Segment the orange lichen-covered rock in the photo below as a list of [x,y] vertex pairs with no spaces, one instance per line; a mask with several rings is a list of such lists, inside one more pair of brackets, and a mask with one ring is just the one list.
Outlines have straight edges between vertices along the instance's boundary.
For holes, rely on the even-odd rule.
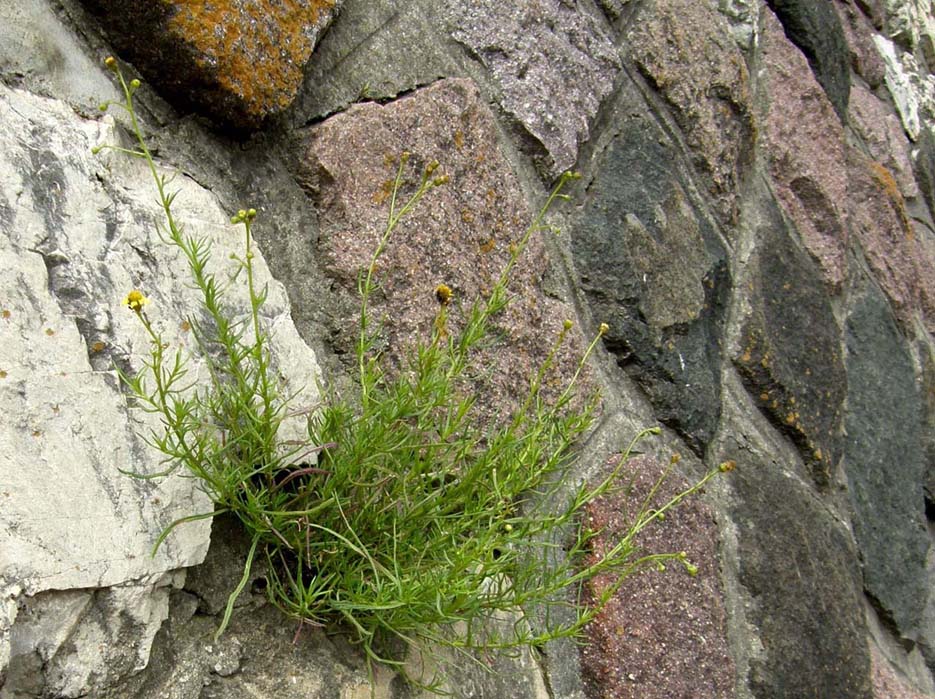
[[319,38],[334,16],[342,0],[83,0],[98,17],[121,56],[129,60],[152,85],[178,106],[203,113],[225,128],[241,131],[254,129],[290,105],[302,82],[304,69]]

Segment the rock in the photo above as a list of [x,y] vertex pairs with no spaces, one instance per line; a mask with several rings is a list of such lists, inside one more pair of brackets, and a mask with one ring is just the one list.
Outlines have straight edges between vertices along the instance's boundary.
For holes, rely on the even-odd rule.
[[876,35],[873,40],[885,63],[885,83],[892,97],[906,132],[913,141],[919,139],[923,127],[922,122],[935,116],[935,77],[928,75],[911,54],[898,50],[891,41],[880,35]]
[[797,445],[804,461],[810,465],[813,479],[819,486],[827,486],[843,452],[842,420],[846,378],[842,356],[842,337],[819,272],[809,257],[796,246],[786,230],[780,212],[773,206],[766,206],[761,219],[755,223],[757,239],[747,295],[750,311],[743,326],[739,349],[733,359],[752,397],[778,428],[789,435]]
[[874,276],[904,322],[909,322],[918,309],[926,315],[929,324],[935,326],[935,307],[929,307],[928,299],[935,298],[935,260],[921,243],[910,221],[903,199],[893,175],[883,166],[868,159],[854,149],[849,149],[848,156],[850,218],[852,229]]
[[300,127],[346,108],[354,102],[366,100],[383,100],[431,83],[443,77],[461,75],[465,71],[447,49],[445,42],[426,39],[443,32],[443,22],[438,17],[440,4],[432,0],[414,0],[404,3],[383,3],[370,0],[344,0],[339,14],[316,48],[314,58],[308,65],[305,81],[291,112],[294,125]]
[[914,154],[914,170],[916,181],[925,202],[928,206],[930,211],[935,211],[935,130],[927,128],[921,131],[916,144],[917,148]]
[[845,277],[844,253],[847,240],[847,220],[843,207],[847,199],[847,180],[845,167],[845,146],[841,124],[823,90],[813,76],[804,57],[784,36],[781,26],[772,13],[764,9],[760,59],[765,71],[760,123],[762,128],[761,142],[778,197],[787,216],[791,219],[809,252],[817,259],[830,288],[838,288]]
[[851,93],[849,123],[861,139],[870,157],[889,171],[896,182],[903,199],[909,199],[918,196],[919,188],[914,175],[910,144],[903,130],[898,116],[893,109],[861,85],[854,85]]
[[546,151],[539,166],[551,179],[576,165],[579,144],[589,139],[591,124],[602,102],[611,92],[621,64],[612,40],[601,24],[579,9],[577,4],[558,0],[517,0],[507,3],[496,0],[480,0],[470,3],[448,2],[445,16],[453,39],[462,45],[489,75],[497,86],[500,104]]
[[40,687],[44,692],[67,699],[87,696],[89,690],[103,690],[126,675],[139,671],[146,666],[155,634],[168,615],[169,585],[179,586],[185,573],[175,573],[152,585],[129,585],[93,591],[79,590],[43,592],[23,600],[11,636],[10,676],[5,688],[12,692],[28,691],[30,687]]
[[[837,0],[833,5],[838,13],[850,53],[850,64],[856,74],[864,79],[872,90],[883,84],[885,77],[885,64],[874,44],[875,31],[871,21],[853,4],[852,0]],[[861,87],[859,83],[852,83],[848,107],[851,111],[851,101],[854,97],[854,88]]]
[[[177,527],[151,559],[150,548],[164,528],[179,517],[209,511],[212,506],[192,482],[178,477],[146,482],[121,474],[119,469],[151,474],[163,469],[160,456],[137,435],[160,427],[154,417],[130,411],[113,368],[137,371],[151,344],[141,324],[119,301],[130,289],[141,288],[153,300],[148,315],[170,345],[188,352],[194,344],[182,321],[198,306],[183,264],[157,237],[153,182],[143,163],[115,155],[92,156],[91,146],[120,142],[111,118],[90,122],[59,101],[41,98],[0,85],[0,117],[9,128],[0,138],[0,215],[6,235],[0,237],[0,259],[14,274],[0,278],[0,319],[7,339],[0,349],[0,405],[9,417],[0,433],[4,463],[0,471],[0,597],[6,601],[0,623],[0,660],[10,657],[9,675],[16,676],[18,659],[31,654],[10,655],[11,644],[18,644],[18,609],[29,611],[32,599],[51,590],[102,589],[109,620],[130,619],[129,632],[108,621],[99,634],[92,621],[78,623],[67,654],[67,668],[96,650],[102,633],[122,634],[104,663],[125,668],[145,664],[148,644],[162,620],[160,611],[146,612],[146,594],[157,595],[167,572],[201,562],[208,544],[207,521]],[[318,371],[314,356],[294,333],[283,288],[271,280],[262,257],[256,256],[257,280],[271,289],[263,318],[272,330],[275,359],[291,386],[305,386],[301,398],[313,404]],[[175,213],[193,234],[208,235],[214,242],[214,269],[224,275],[228,254],[237,250],[239,236],[231,238],[226,216],[209,193],[181,175],[172,182],[179,192]],[[42,604],[60,619],[69,598],[48,592]],[[227,297],[237,315],[245,313],[245,294],[235,290]],[[59,685],[73,687],[71,670],[60,671]],[[27,646],[58,647],[34,634]],[[132,595],[106,591],[114,586],[141,591]],[[202,363],[194,357],[188,369],[196,376]]]
[[912,51],[918,48],[930,68],[935,68],[933,47],[935,47],[935,20],[932,16],[930,4],[922,0],[883,0],[884,12],[884,24],[883,28],[885,35],[905,49]]
[[[518,242],[532,219],[514,175],[498,148],[493,116],[471,80],[449,78],[385,105],[362,103],[317,125],[308,132],[301,178],[319,207],[321,224],[320,251],[329,274],[338,282],[345,296],[354,298],[352,315],[345,319],[337,341],[344,352],[352,352],[359,307],[357,296],[358,275],[366,269],[386,226],[390,195],[401,152],[411,153],[402,197],[409,197],[425,166],[436,158],[440,163],[435,175],[448,174],[450,183],[431,191],[403,221],[388,244],[378,269],[379,292],[372,297],[370,311],[391,361],[400,362],[405,352],[430,338],[437,309],[434,289],[443,282],[453,290],[455,306],[466,310],[494,286],[508,260],[510,244]],[[511,305],[494,324],[493,333],[509,339],[509,345],[482,352],[485,377],[476,387],[483,410],[509,413],[520,405],[529,382],[572,309],[542,292],[542,280],[549,267],[541,234],[534,236],[510,279]],[[576,369],[583,343],[578,339],[563,346],[556,365],[557,376],[567,380]],[[449,316],[453,335],[463,320],[460,311]]]
[[[797,467],[751,424],[741,434],[735,432],[720,445],[725,456],[737,456],[737,467],[727,480],[732,494],[729,515],[736,540],[737,576],[742,596],[731,603],[735,611],[742,606],[745,623],[756,629],[755,638],[742,640],[743,648],[734,647],[735,661],[746,654],[747,683],[753,696],[761,699],[790,696],[825,696],[871,699],[870,662],[857,556],[849,530],[796,474]],[[743,404],[732,409],[731,425],[736,418]]]
[[924,460],[925,464],[924,483],[924,493],[926,501],[926,513],[929,520],[935,520],[935,474],[935,348],[929,345],[918,347],[922,365],[921,378],[921,394],[923,399],[924,417],[921,434],[924,445]]
[[[595,691],[591,696],[607,699],[639,697],[646,699],[698,696],[714,699],[733,697],[735,667],[728,653],[726,617],[716,561],[717,527],[711,510],[697,494],[668,512],[663,521],[653,522],[636,537],[634,558],[642,555],[685,551],[688,561],[697,566],[697,576],[690,576],[680,561],[668,560],[662,573],[649,566],[629,575],[607,606],[586,629],[588,644],[581,647],[583,671]],[[623,466],[620,479],[629,486],[594,502],[588,509],[586,522],[590,528],[602,531],[591,544],[594,551],[608,550],[626,536],[651,490],[666,473],[666,464],[648,456],[638,456]],[[678,472],[667,477],[647,507],[659,507],[690,486]],[[614,581],[604,574],[587,585],[588,594],[592,599]],[[620,453],[611,458],[599,478],[607,476],[619,463]]]
[[630,23],[625,38],[629,56],[666,99],[693,152],[695,165],[708,179],[708,188],[723,222],[730,223],[736,219],[739,184],[744,170],[751,162],[755,130],[749,77],[744,56],[731,38],[727,20],[709,4],[686,0],[668,0],[643,3]]
[[766,0],[769,6],[779,19],[786,35],[804,54],[818,82],[823,88],[840,119],[846,121],[850,87],[850,76],[848,47],[840,21],[832,3],[807,0]]
[[[581,285],[594,317],[603,319],[610,325],[604,344],[648,394],[660,420],[678,430],[699,453],[717,425],[719,386],[719,348],[717,338],[727,277],[724,248],[713,225],[696,209],[690,194],[692,187],[680,165],[680,153],[649,116],[634,106],[618,112],[620,131],[595,161],[596,174],[587,187],[587,195],[573,229],[572,250]],[[630,93],[621,102],[639,106],[639,97]]]
[[146,81],[182,109],[192,109],[208,115],[222,126],[236,130],[253,130],[288,107],[294,99],[303,79],[303,71],[321,34],[326,30],[340,5],[340,0],[315,0],[303,3],[282,3],[269,0],[226,0],[209,4],[183,2],[179,0],[83,0],[104,26],[117,50],[138,69]]
[[871,21],[875,29],[883,29],[885,12],[883,7],[885,0],[854,0],[856,5]]
[[863,563],[864,586],[883,614],[904,638],[912,638],[930,592],[926,584],[926,556],[929,546],[923,495],[924,461],[921,441],[922,407],[911,356],[883,296],[869,285],[857,297],[847,321],[847,340],[848,404],[845,422],[848,438],[845,449],[845,467],[854,514],[854,531]]
[[760,6],[755,0],[718,0],[718,10],[726,16],[730,25],[731,33],[738,45],[745,53],[753,50],[758,40],[758,21]]
[[88,113],[94,113],[101,102],[110,99],[120,99],[118,89],[99,69],[100,58],[93,57],[80,39],[58,18],[50,7],[43,3],[21,2],[1,2],[0,7],[0,75],[6,84],[24,87],[35,93],[65,100]]

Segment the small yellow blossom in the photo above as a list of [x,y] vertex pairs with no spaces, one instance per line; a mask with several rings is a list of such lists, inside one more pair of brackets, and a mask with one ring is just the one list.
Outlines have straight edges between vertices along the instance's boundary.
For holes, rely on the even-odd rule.
[[570,330],[573,326],[573,322],[569,319],[566,319],[563,324],[563,329],[566,331]]
[[452,290],[446,284],[439,284],[435,290],[435,295],[436,299],[440,305],[445,306],[449,304],[453,294]]
[[599,327],[599,333],[601,336],[606,335],[609,330],[610,329],[608,324],[606,323],[601,323]]
[[104,63],[107,68],[111,70],[116,71],[117,65],[116,59],[112,56],[109,56],[104,59]]
[[150,302],[148,298],[145,297],[141,291],[134,289],[121,301],[122,305],[126,306],[131,310],[137,313],[142,312],[142,307],[146,305]]

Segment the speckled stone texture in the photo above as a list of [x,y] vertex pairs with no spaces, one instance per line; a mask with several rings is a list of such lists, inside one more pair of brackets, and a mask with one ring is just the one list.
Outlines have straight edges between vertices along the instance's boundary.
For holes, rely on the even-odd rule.
[[[407,350],[430,337],[438,307],[433,290],[443,282],[454,291],[450,333],[456,333],[461,321],[459,307],[467,311],[475,300],[490,292],[508,258],[510,244],[519,241],[532,218],[512,171],[499,151],[492,115],[472,81],[450,78],[383,106],[375,103],[357,105],[309,130],[301,178],[319,207],[321,219],[320,249],[329,272],[348,296],[354,296],[354,312],[346,320],[339,343],[353,342],[358,303],[356,296],[358,276],[368,265],[386,224],[393,181],[402,151],[411,153],[401,202],[411,194],[425,166],[435,158],[440,162],[436,175],[447,174],[450,183],[431,191],[398,227],[377,267],[378,292],[371,299],[371,317],[380,326],[386,355],[398,362]],[[480,402],[492,409],[509,410],[518,406],[527,384],[567,318],[573,317],[570,307],[542,293],[542,282],[548,266],[541,233],[534,235],[513,274],[509,288],[514,300],[496,323],[494,333],[510,344],[488,349],[483,355],[484,376],[475,388],[483,394]],[[582,345],[573,341],[563,348],[556,369],[569,379]]]
[[777,195],[788,217],[793,221],[807,249],[819,262],[829,285],[838,288],[845,276],[845,248],[847,240],[847,221],[845,207],[847,199],[847,176],[845,168],[845,145],[840,121],[822,88],[814,78],[804,55],[786,39],[781,25],[771,11],[763,9],[761,60],[767,72],[761,82],[763,111],[761,115],[762,139],[770,174],[775,184]]
[[776,207],[767,206],[757,226],[758,237],[749,291],[750,313],[744,324],[740,347],[734,361],[755,401],[774,423],[797,443],[805,461],[811,465],[813,477],[817,484],[827,486],[843,451],[842,417],[846,387],[841,334],[828,298],[823,292],[820,272],[814,262],[793,242]]
[[[873,20],[864,13],[853,0],[836,0],[833,4],[840,18],[850,57],[850,65],[856,75],[863,79],[872,90],[883,85],[885,75],[885,63],[875,47],[873,41],[874,32]],[[862,87],[860,81],[851,80],[850,96],[853,100],[855,89]],[[847,107],[851,109],[850,99]]]
[[123,57],[132,62],[149,83],[181,107],[206,113],[223,126],[238,130],[254,130],[290,105],[302,83],[303,71],[322,32],[327,28],[342,0],[220,0],[212,3],[192,0],[83,0],[108,30],[113,43]]
[[640,4],[639,10],[628,25],[624,41],[630,56],[639,68],[668,101],[693,153],[696,166],[709,180],[708,189],[724,223],[736,219],[738,187],[744,167],[749,165],[754,139],[754,128],[750,81],[744,56],[732,38],[727,19],[711,4],[689,0],[655,0]]
[[923,419],[911,356],[882,295],[869,286],[858,298],[847,323],[848,410],[845,427],[850,436],[846,452],[846,467],[850,496],[854,509],[854,531],[863,556],[864,585],[885,616],[909,639],[916,630],[931,589],[926,584],[925,566],[929,542],[926,526],[923,489],[924,453],[920,437]]
[[718,344],[716,339],[723,312],[723,294],[729,282],[725,262],[726,251],[710,220],[697,210],[679,150],[647,112],[641,110],[638,92],[630,85],[619,116],[620,132],[595,159],[600,169],[587,186],[587,193],[572,231],[572,250],[582,289],[594,315],[603,319],[611,326],[604,342],[620,364],[647,392],[659,418],[680,432],[697,450],[712,436],[719,410]]
[[[638,535],[636,559],[641,553],[684,552],[699,572],[692,578],[678,561],[669,561],[662,573],[650,565],[626,579],[601,614],[587,628],[588,645],[581,649],[582,665],[594,699],[732,699],[734,684],[734,667],[728,651],[725,608],[716,559],[717,529],[712,512],[704,503],[701,495],[694,495]],[[612,546],[627,533],[640,508],[666,470],[666,464],[654,458],[641,456],[632,459],[622,467],[621,480],[628,487],[594,502],[587,510],[586,524],[593,529],[604,529],[593,543],[595,553]],[[689,486],[686,480],[675,471],[663,483],[647,507],[658,508]],[[595,595],[612,580],[603,575],[590,585],[587,593]],[[603,476],[619,464],[619,453],[607,463]]]
[[930,250],[925,247],[921,238],[931,234],[920,229],[917,235],[913,227],[902,195],[893,174],[885,167],[850,148],[848,156],[850,219],[852,231],[856,235],[873,275],[893,305],[899,317],[909,323],[914,311],[919,310],[930,330],[935,331],[935,261]]
[[876,162],[890,172],[904,198],[913,198],[919,195],[920,191],[914,175],[910,143],[893,108],[880,100],[868,89],[860,85],[854,85],[851,92],[849,122],[869,154]]
[[857,554],[849,531],[804,482],[795,478],[793,465],[770,455],[751,433],[727,439],[724,445],[727,453],[743,455],[728,482],[733,493],[731,518],[736,529],[740,565],[738,579],[750,596],[747,619],[757,630],[758,647],[754,649],[746,680],[756,699],[775,699],[779,697],[840,697],[850,699],[872,699],[871,675]]
[[575,166],[580,142],[588,140],[591,122],[605,97],[609,96],[621,63],[612,41],[601,25],[580,8],[578,0],[480,0],[472,3],[448,3],[446,13],[452,35],[491,75],[500,93],[500,103],[545,149],[539,164],[551,177]]
[[846,119],[850,85],[850,71],[848,47],[840,21],[832,2],[808,0],[766,0],[768,5],[779,19],[789,40],[799,48],[808,61],[816,78],[842,121]]

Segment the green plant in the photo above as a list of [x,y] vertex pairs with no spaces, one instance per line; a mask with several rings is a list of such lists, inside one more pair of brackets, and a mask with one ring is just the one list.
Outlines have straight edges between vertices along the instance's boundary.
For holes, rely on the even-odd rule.
[[158,537],[156,548],[176,525],[230,511],[242,522],[252,542],[243,576],[230,598],[218,634],[224,630],[257,556],[266,563],[269,600],[300,623],[346,628],[371,660],[402,669],[403,662],[392,650],[399,641],[418,646],[445,646],[470,657],[474,651],[505,651],[578,634],[617,590],[615,583],[604,587],[595,605],[584,607],[579,601],[583,583],[603,573],[624,576],[649,563],[672,558],[692,567],[679,553],[641,554],[634,539],[640,530],[713,475],[656,511],[644,503],[629,535],[598,557],[587,558],[594,533],[577,521],[586,505],[614,488],[629,451],[653,428],[637,434],[616,470],[596,485],[570,486],[566,477],[574,459],[573,444],[590,428],[598,396],[579,396],[579,375],[607,326],[603,325],[582,356],[576,372],[554,399],[544,397],[542,387],[572,326],[568,320],[530,383],[520,408],[499,424],[485,425],[474,419],[475,397],[465,382],[480,344],[487,340],[493,319],[509,305],[508,281],[531,236],[546,228],[543,218],[573,174],[564,175],[521,240],[511,246],[509,260],[489,295],[468,307],[458,332],[450,330],[451,289],[441,284],[436,291],[438,309],[431,338],[411,349],[400,368],[390,371],[377,350],[370,305],[378,262],[401,219],[431,190],[448,182],[433,162],[423,172],[414,193],[403,202],[398,199],[407,172],[408,156],[401,157],[389,199],[389,215],[384,233],[359,281],[360,315],[355,352],[359,390],[355,396],[330,395],[309,420],[307,444],[283,445],[276,437],[290,402],[270,370],[269,338],[259,318],[266,293],[255,288],[251,230],[256,211],[242,209],[232,221],[244,227],[244,253],[235,260],[249,291],[250,315],[244,320],[233,320],[224,305],[223,287],[206,268],[211,248],[206,240],[186,235],[173,216],[169,179],[158,173],[134,112],[133,97],[139,81],[126,82],[114,59],[107,59],[122,87],[136,147],[115,149],[147,161],[165,214],[164,239],[182,252],[202,297],[207,320],[189,319],[212,378],[207,388],[187,386],[184,356],[170,352],[148,318],[143,293],[133,290],[124,301],[150,334],[152,349],[142,371],[122,378],[142,409],[159,414],[163,427],[148,438],[170,463],[165,471],[138,477],[162,477],[183,464],[215,502],[215,510],[176,521]]

